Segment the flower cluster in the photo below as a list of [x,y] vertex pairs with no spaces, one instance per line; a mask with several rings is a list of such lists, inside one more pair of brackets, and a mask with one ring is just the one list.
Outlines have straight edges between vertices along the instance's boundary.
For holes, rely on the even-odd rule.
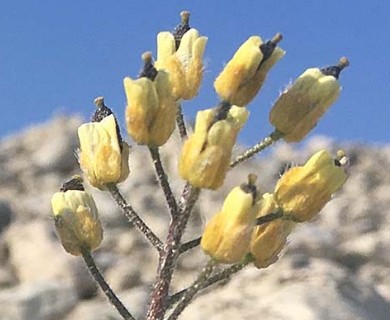
[[[116,186],[130,177],[129,162],[130,145],[122,138],[119,124],[112,110],[106,106],[102,97],[95,98],[96,109],[90,122],[82,124],[78,130],[80,146],[76,153],[85,179],[94,187],[110,193],[130,222],[136,226],[156,249],[160,255],[157,278],[151,297],[147,319],[163,319],[169,305],[175,296],[169,297],[169,285],[180,253],[199,245],[212,260],[184,295],[179,298],[180,302],[169,318],[174,320],[198,291],[203,289],[210,278],[215,263],[238,264],[236,271],[251,262],[258,268],[266,268],[277,260],[296,224],[312,221],[348,179],[344,168],[348,161],[345,153],[340,150],[334,158],[326,149],[316,152],[304,165],[291,168],[281,176],[272,192],[262,194],[256,185],[257,178],[262,172],[248,175],[248,181],[234,188],[227,196],[220,211],[208,222],[201,237],[187,244],[180,242],[201,189],[217,190],[223,185],[229,170],[280,139],[290,142],[299,142],[313,129],[319,120],[339,96],[341,88],[338,80],[340,73],[348,64],[347,58],[341,58],[337,65],[324,68],[308,68],[278,97],[269,114],[270,123],[276,128],[273,133],[232,161],[232,155],[239,134],[249,116],[248,106],[260,91],[270,71],[286,53],[278,46],[283,37],[278,32],[271,40],[265,41],[258,35],[251,36],[240,46],[214,81],[214,89],[220,100],[215,107],[198,111],[193,132],[188,135],[182,112],[181,103],[198,95],[203,78],[204,66],[203,58],[208,38],[189,25],[189,12],[182,12],[180,25],[172,32],[160,32],[157,36],[157,58],[155,62],[151,52],[142,53],[143,67],[138,77],[125,77],[123,81],[126,98],[125,123],[128,135],[135,144],[148,148],[171,215],[171,221],[166,242],[161,241],[120,193]],[[64,249],[72,255],[82,255],[93,275],[111,302],[125,319],[134,319],[106,283],[93,262],[90,252],[98,248],[102,241],[103,233],[96,205],[90,193],[84,190],[81,176],[75,176],[64,184],[53,196],[51,202],[55,226]],[[174,134],[176,126],[183,142],[177,165],[178,174],[186,184],[178,203],[173,194],[158,151]]]
[[[288,236],[296,223],[309,221],[315,217],[331,198],[334,193],[338,191],[345,182],[347,178],[344,167],[348,162],[345,153],[340,150],[334,159],[325,149],[316,153],[307,161],[305,165],[292,168],[283,174],[277,183],[273,194],[266,193],[261,196],[257,193],[253,177],[249,176],[249,182],[233,189],[227,196],[220,212],[216,214],[206,226],[202,239],[201,246],[205,252],[219,262],[224,263],[235,263],[241,261],[248,252],[253,256],[255,265],[260,268],[266,267],[275,262],[280,252],[285,246]],[[264,217],[274,215],[279,219],[263,223]]]

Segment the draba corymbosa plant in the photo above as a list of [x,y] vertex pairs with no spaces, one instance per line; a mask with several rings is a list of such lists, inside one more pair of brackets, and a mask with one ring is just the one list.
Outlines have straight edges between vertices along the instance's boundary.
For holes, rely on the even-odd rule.
[[[66,181],[52,197],[52,211],[59,238],[65,250],[75,256],[82,256],[90,272],[109,300],[124,319],[135,319],[107,283],[90,253],[99,246],[103,238],[103,229],[99,219],[98,209],[92,197],[83,187],[83,182],[111,195],[126,217],[146,238],[159,254],[156,279],[151,293],[146,320],[176,319],[200,291],[232,276],[251,263],[258,268],[265,268],[277,261],[295,225],[311,221],[346,181],[345,166],[349,160],[342,149],[332,156],[327,150],[320,150],[310,157],[304,165],[293,167],[285,172],[276,183],[273,193],[261,194],[256,185],[257,176],[262,172],[253,173],[228,193],[219,211],[206,224],[202,236],[185,243],[181,241],[188,221],[202,189],[216,190],[222,186],[228,171],[281,139],[287,142],[299,142],[307,135],[340,94],[339,74],[348,64],[347,58],[341,58],[337,65],[324,68],[308,68],[279,95],[270,112],[269,119],[275,129],[270,135],[232,161],[232,151],[237,141],[237,136],[249,117],[248,105],[258,93],[270,71],[286,53],[278,46],[283,37],[279,33],[266,42],[256,35],[250,37],[240,46],[215,80],[214,87],[220,101],[217,106],[198,112],[193,133],[188,135],[180,104],[197,96],[204,72],[203,57],[208,39],[197,30],[189,26],[189,12],[182,12],[180,25],[172,32],[160,32],[157,36],[157,60],[148,52],[142,55],[144,66],[138,78],[125,77],[124,88],[127,101],[125,115],[127,132],[137,146],[131,152],[137,152],[137,148],[148,148],[170,212],[171,219],[165,240],[159,239],[119,191],[117,185],[132,176],[129,167],[129,145],[123,140],[116,117],[101,97],[95,99],[96,109],[91,122],[80,125],[78,132],[80,144],[77,155],[84,178],[75,176]],[[197,247],[201,248],[210,259],[191,285],[176,293],[170,292],[170,284],[180,254]],[[177,128],[183,144],[177,165],[179,176],[187,182],[180,196],[173,195],[159,152]]]

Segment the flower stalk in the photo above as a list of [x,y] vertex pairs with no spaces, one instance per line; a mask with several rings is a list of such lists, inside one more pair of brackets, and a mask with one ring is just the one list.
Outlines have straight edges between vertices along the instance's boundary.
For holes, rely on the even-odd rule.
[[145,223],[139,216],[137,212],[133,209],[131,205],[129,205],[123,196],[118,189],[116,185],[108,185],[107,188],[109,192],[115,201],[122,210],[125,216],[128,220],[128,222],[136,226],[144,235],[149,242],[160,252],[163,250],[163,243]]
[[185,141],[187,138],[188,137],[187,130],[184,118],[182,109],[182,105],[179,103],[178,102],[177,107],[176,121],[180,137],[182,141]]
[[149,149],[155,168],[156,172],[160,185],[162,189],[168,206],[170,210],[170,213],[172,217],[176,216],[178,213],[178,208],[176,200],[173,194],[169,183],[167,174],[166,174],[164,169],[162,163],[158,147],[149,147]]
[[235,167],[239,164],[249,159],[258,153],[266,149],[279,140],[283,137],[283,134],[277,130],[274,130],[269,136],[265,138],[255,145],[240,155],[233,161],[231,162],[229,166],[231,169]]
[[90,273],[94,279],[106,296],[110,302],[117,310],[120,315],[126,320],[135,320],[134,316],[130,313],[127,309],[115,294],[106,281],[97,266],[89,250],[82,250],[82,256],[84,261]]
[[[210,277],[203,282],[199,291],[207,288],[222,281],[226,281],[233,275],[244,269],[247,265],[253,261],[252,255],[247,255],[243,261],[225,268],[214,275]],[[172,295],[169,299],[167,308],[170,308],[179,301],[185,296],[187,291],[191,288],[189,287],[178,292]]]

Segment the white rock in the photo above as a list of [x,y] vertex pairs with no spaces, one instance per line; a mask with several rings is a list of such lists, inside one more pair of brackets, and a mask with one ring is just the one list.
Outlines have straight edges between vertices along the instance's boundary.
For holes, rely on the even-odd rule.
[[52,221],[37,221],[39,220],[24,224],[14,223],[7,232],[5,240],[10,251],[10,256],[9,260],[15,270],[20,282],[35,282],[41,280],[63,279],[71,280],[70,262],[76,258],[65,252],[54,234],[54,226]]
[[10,289],[4,290],[0,292],[0,313],[1,319],[14,320],[51,320],[60,319],[70,311],[77,304],[77,298],[75,293],[69,283],[63,282],[48,282],[33,282],[24,284]]

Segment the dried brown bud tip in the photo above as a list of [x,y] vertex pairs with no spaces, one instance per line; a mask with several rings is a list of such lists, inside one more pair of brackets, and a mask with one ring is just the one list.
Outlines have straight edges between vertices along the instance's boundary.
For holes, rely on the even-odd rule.
[[326,67],[321,69],[321,72],[325,75],[329,75],[333,76],[337,79],[338,79],[341,71],[342,70],[349,65],[349,62],[347,58],[346,57],[342,57],[341,59],[340,57],[339,63],[335,66]]
[[104,97],[102,96],[98,96],[100,97],[96,97],[94,100],[94,104],[95,104],[97,108],[104,107]]
[[182,38],[185,33],[192,28],[189,25],[189,19],[190,15],[189,11],[183,11],[180,13],[181,19],[181,24],[176,27],[172,33],[175,39],[175,45],[177,50],[179,46]]
[[260,68],[261,64],[265,61],[271,56],[275,49],[277,45],[283,38],[282,34],[278,33],[272,38],[272,39],[260,45],[260,49],[263,54],[263,57],[258,68]]
[[283,38],[282,34],[281,33],[277,33],[272,39],[271,42],[275,44],[278,44]]
[[104,101],[104,97],[100,96],[96,98],[95,97],[94,102],[97,108],[91,119],[92,122],[99,122],[103,120],[106,117],[112,114],[113,114],[112,110],[106,106],[105,107]]
[[69,190],[75,190],[84,191],[83,182],[83,180],[81,176],[80,175],[76,175],[72,177],[72,178],[65,182],[63,184],[60,188],[61,193],[62,192],[65,192]]
[[[104,101],[104,97],[100,96],[96,98],[95,97],[94,102],[97,108],[95,112],[91,118],[91,122],[100,122],[105,118],[109,116],[113,113],[111,109],[105,105]],[[116,127],[117,135],[119,140],[119,144],[122,151],[123,144],[122,143],[122,138],[120,133],[120,129],[114,114],[116,125]]]
[[335,165],[343,167],[347,166],[349,163],[349,159],[346,155],[345,151],[343,150],[338,150],[336,154],[335,160],[334,158]]
[[156,77],[158,72],[154,66],[154,64],[151,52],[144,52],[141,57],[144,62],[144,65],[142,70],[139,76],[139,78],[145,77],[153,81]]
[[341,68],[339,69],[344,69],[346,67],[350,65],[348,64],[350,64],[348,59],[345,57],[341,57],[339,61],[338,66]]
[[257,199],[257,188],[255,184],[257,180],[257,175],[255,174],[249,174],[248,177],[248,182],[241,185],[240,188],[246,193],[251,193],[253,197],[253,202],[254,204]]
[[211,125],[217,122],[218,121],[226,119],[227,116],[232,106],[231,103],[230,103],[226,101],[222,101],[216,108],[216,109],[213,122],[212,121]]
[[181,21],[182,25],[187,24],[187,26],[189,22],[190,12],[188,11],[183,11],[180,13],[181,19]]

